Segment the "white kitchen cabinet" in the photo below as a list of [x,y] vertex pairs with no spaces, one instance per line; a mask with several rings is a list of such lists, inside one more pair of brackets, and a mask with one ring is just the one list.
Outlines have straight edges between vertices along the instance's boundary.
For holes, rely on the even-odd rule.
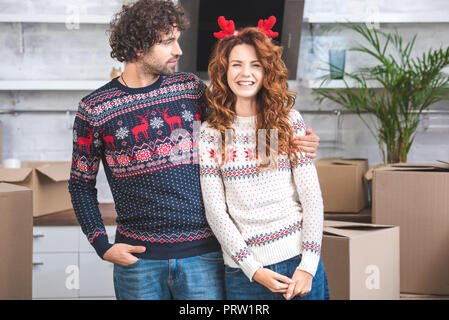
[[[79,226],[35,226],[33,230],[33,286],[32,295],[33,299],[115,299],[113,284],[113,264],[99,258]],[[110,244],[114,242],[116,226],[106,226]]]
[[33,253],[33,270],[32,274],[33,278],[32,285],[32,295],[33,299],[48,298],[79,298],[79,278],[78,253]]
[[[85,235],[80,231],[79,238],[80,248],[79,252],[80,272],[80,298],[85,299],[83,298],[102,297],[115,296],[113,284],[113,264],[99,258],[91,244],[88,241]],[[106,226],[106,230],[109,242],[114,244],[115,238],[116,226]]]
[[79,255],[80,277],[80,298],[99,297],[114,296],[113,275],[113,264],[99,258],[95,252],[80,252]]
[[48,226],[44,227],[33,227],[33,252],[37,253],[62,252],[79,252],[79,233],[81,232],[79,227],[71,226],[61,226],[53,227]]

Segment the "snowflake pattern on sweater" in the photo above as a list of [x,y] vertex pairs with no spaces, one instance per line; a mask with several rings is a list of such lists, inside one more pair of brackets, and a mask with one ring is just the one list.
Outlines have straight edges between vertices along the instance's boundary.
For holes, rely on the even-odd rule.
[[[207,219],[222,248],[225,262],[228,266],[241,268],[250,280],[259,267],[281,262],[302,253],[302,259],[298,268],[314,275],[318,266],[323,228],[323,204],[319,182],[315,167],[311,159],[297,154],[299,162],[294,168],[286,155],[281,155],[278,160],[277,167],[274,171],[269,169],[262,170],[258,166],[256,151],[255,117],[237,117],[232,127],[235,131],[231,146],[226,147],[226,159],[221,168],[221,134],[204,122],[201,127],[199,144],[201,184]],[[305,135],[305,124],[299,112],[293,109],[288,117],[296,135]]]
[[117,216],[116,242],[146,246],[146,252],[135,256],[151,259],[163,259],[187,257],[218,250],[219,246],[205,218],[200,186],[197,156],[193,143],[193,121],[199,120],[205,105],[203,101],[205,85],[195,74],[177,73],[172,76],[162,76],[151,86],[135,89],[125,87],[116,78],[81,100],[74,124],[73,152],[69,188],[75,213],[84,233],[100,257],[112,246],[108,240],[97,202],[96,178],[101,162],[103,166],[114,200]]

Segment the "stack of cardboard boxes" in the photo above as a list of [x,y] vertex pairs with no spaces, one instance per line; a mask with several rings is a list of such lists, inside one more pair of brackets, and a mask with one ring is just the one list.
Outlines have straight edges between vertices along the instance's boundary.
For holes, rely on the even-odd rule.
[[342,216],[352,215],[357,216],[364,209],[369,207],[368,194],[368,182],[363,178],[368,168],[368,159],[355,159],[328,158],[315,161],[324,203],[324,210],[328,220],[325,220],[322,248],[322,258],[328,278],[330,295],[331,299],[349,299],[353,300],[362,299],[399,299],[400,295],[399,286],[399,228],[392,225],[376,225],[364,223],[331,220],[336,219],[341,220]]
[[[407,293],[449,295],[449,289],[449,211],[449,160],[433,164],[396,164],[378,167],[372,171],[372,224],[365,224],[325,220],[322,255],[325,267],[328,274],[331,299],[399,299],[399,292]],[[356,215],[368,204],[367,183],[363,176],[368,167],[365,159],[352,159],[330,158],[315,161],[322,191],[326,216],[336,216],[344,212],[350,212]]]

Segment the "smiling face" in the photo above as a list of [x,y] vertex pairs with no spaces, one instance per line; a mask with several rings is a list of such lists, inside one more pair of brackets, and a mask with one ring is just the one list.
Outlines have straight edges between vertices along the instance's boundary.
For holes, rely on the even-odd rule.
[[251,45],[245,44],[238,44],[231,51],[228,60],[227,81],[231,90],[236,96],[237,100],[241,99],[250,100],[256,99],[257,94],[262,87],[264,75],[264,69],[257,56],[255,48]]
[[172,32],[167,34],[162,35],[160,42],[153,45],[149,51],[141,57],[141,61],[142,65],[146,72],[155,75],[170,75],[174,73],[177,62],[179,58],[182,54],[182,51],[179,45],[178,41],[181,34],[178,29],[174,28]]

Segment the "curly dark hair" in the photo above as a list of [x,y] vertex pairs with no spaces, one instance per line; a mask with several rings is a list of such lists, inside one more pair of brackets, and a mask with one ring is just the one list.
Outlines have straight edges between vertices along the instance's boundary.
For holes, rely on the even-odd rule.
[[148,52],[153,45],[159,43],[162,35],[170,32],[175,27],[181,32],[188,28],[189,22],[182,7],[174,4],[172,0],[140,0],[131,5],[122,5],[122,11],[116,14],[110,24],[110,36],[109,41],[112,49],[111,56],[121,62],[129,62],[137,60],[137,51]]

